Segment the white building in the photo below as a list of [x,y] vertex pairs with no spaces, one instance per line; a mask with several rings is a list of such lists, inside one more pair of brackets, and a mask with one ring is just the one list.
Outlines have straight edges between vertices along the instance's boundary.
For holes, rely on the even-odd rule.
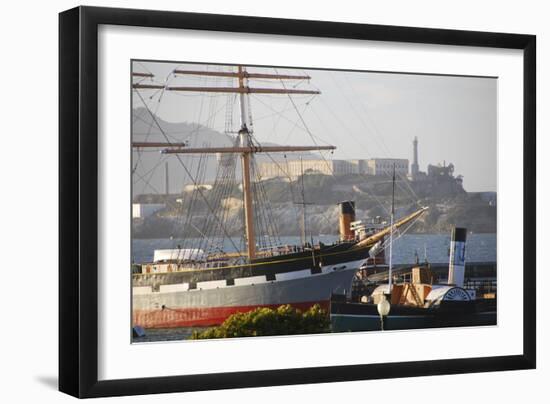
[[284,160],[286,161],[261,163],[259,166],[260,176],[265,179],[280,177],[285,178],[291,177],[293,180],[300,176],[303,169],[303,173],[314,172],[327,175],[333,175],[333,163],[329,160]]
[[280,177],[285,178],[290,177],[293,181],[302,174],[315,173],[319,174],[341,176],[339,175],[356,174],[361,173],[365,166],[364,160],[331,160],[316,159],[312,160],[290,160],[279,162],[268,162],[260,164],[260,176],[265,179]]
[[303,170],[304,174],[313,173],[338,176],[352,174],[391,175],[395,163],[396,176],[408,175],[408,167],[409,163],[407,159],[377,159],[330,160],[324,160],[320,159],[310,160],[290,160],[279,162],[266,162],[259,165],[261,178],[266,179],[279,177],[284,178],[290,177],[293,181],[300,176]]
[[165,208],[167,206],[164,204],[152,204],[132,203],[132,218],[137,219],[143,219],[150,216],[159,211]]
[[382,158],[374,158],[368,160],[368,174],[378,176],[392,176],[394,168],[395,166],[395,174],[400,177],[408,175],[409,167],[409,163],[408,159]]

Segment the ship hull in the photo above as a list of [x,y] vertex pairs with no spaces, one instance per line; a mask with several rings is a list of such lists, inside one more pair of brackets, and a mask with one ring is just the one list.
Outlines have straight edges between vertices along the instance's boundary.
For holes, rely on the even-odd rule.
[[364,260],[358,260],[336,268],[332,267],[323,267],[320,273],[313,273],[309,270],[289,273],[282,277],[269,280],[264,276],[244,278],[242,282],[236,281],[234,285],[215,284],[209,285],[207,289],[201,288],[186,291],[156,292],[141,294],[133,294],[133,324],[148,328],[161,328],[207,326],[218,325],[234,313],[251,311],[259,307],[274,308],[285,304],[289,304],[303,311],[317,303],[328,310],[331,294],[350,294],[353,277]]
[[[389,315],[384,318],[384,330],[397,330],[452,327],[469,326],[481,326],[496,325],[496,305],[493,301],[478,300],[480,301],[456,302],[445,302],[448,307],[430,308],[424,308],[396,305],[392,306]],[[377,305],[373,304],[338,302],[331,302],[331,326],[333,332],[366,331],[380,331],[382,327],[381,319],[378,313]]]

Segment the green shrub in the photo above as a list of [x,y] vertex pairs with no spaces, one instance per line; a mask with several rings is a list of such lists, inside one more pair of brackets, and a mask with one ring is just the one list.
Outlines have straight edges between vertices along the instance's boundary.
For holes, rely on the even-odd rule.
[[288,305],[281,305],[277,309],[263,308],[258,308],[250,312],[238,313],[234,314],[229,317],[219,326],[202,331],[194,331],[189,339],[204,339],[261,336],[288,335],[320,333],[330,332],[330,320],[326,311],[322,310],[319,305],[315,305],[303,312]]

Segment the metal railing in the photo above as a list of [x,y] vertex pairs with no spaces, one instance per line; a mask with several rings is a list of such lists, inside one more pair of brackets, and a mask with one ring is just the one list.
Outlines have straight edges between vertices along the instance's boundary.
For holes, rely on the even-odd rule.
[[490,293],[497,293],[497,279],[466,279],[464,282],[464,289],[471,289],[475,290],[478,295]]

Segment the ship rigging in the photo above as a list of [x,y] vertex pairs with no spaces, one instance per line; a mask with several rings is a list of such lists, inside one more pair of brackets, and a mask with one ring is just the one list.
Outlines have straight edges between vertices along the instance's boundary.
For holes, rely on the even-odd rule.
[[[246,244],[246,255],[249,261],[257,257],[254,217],[254,208],[252,198],[251,160],[254,154],[259,153],[300,152],[327,150],[333,150],[337,148],[331,145],[327,146],[316,145],[312,146],[263,146],[254,144],[248,116],[247,106],[251,102],[245,98],[250,94],[304,94],[315,95],[321,92],[316,90],[310,90],[279,88],[257,88],[248,86],[248,79],[253,78],[276,80],[308,80],[312,77],[305,75],[291,75],[256,73],[249,73],[244,66],[237,66],[237,72],[218,72],[176,69],[173,73],[179,75],[209,76],[234,78],[238,80],[238,87],[208,87],[170,86],[136,83],[132,85],[134,90],[155,90],[186,92],[229,93],[239,94],[240,118],[241,122],[235,146],[231,147],[216,147],[190,148],[184,143],[173,143],[167,138],[165,143],[159,142],[134,142],[132,146],[137,148],[152,147],[161,147],[164,154],[201,154],[205,153],[218,154],[240,154],[241,162]],[[136,77],[144,77],[141,73]],[[156,120],[151,112],[151,117]],[[215,215],[215,211],[210,212]]]
[[[164,327],[218,324],[230,314],[266,306],[273,307],[283,304],[291,304],[302,309],[318,303],[327,308],[332,293],[349,293],[352,280],[360,266],[368,260],[371,249],[385,240],[387,234],[392,238],[395,231],[406,224],[411,225],[428,209],[423,207],[394,223],[392,209],[392,223],[380,231],[360,237],[350,233],[349,218],[355,215],[353,202],[341,203],[342,213],[347,216],[341,241],[328,245],[308,243],[306,239],[305,200],[303,184],[304,173],[302,167],[302,245],[280,245],[277,229],[277,219],[271,210],[255,159],[256,155],[264,155],[276,162],[270,154],[282,153],[334,151],[337,146],[316,144],[304,146],[260,144],[255,137],[249,95],[286,95],[294,107],[293,95],[319,95],[321,91],[287,87],[284,82],[311,80],[309,75],[251,72],[244,66],[232,66],[230,71],[207,71],[176,68],[173,72],[173,76],[222,78],[238,85],[202,86],[144,83],[152,77],[147,73],[133,72],[133,91],[147,109],[151,123],[157,126],[163,141],[133,141],[132,147],[139,152],[151,149],[160,150],[163,156],[174,156],[194,186],[193,196],[185,202],[184,226],[196,227],[192,221],[192,211],[201,201],[209,212],[200,231],[201,243],[190,248],[181,247],[156,253],[153,261],[135,264],[133,278],[133,323],[147,327]],[[232,113],[226,115],[226,130],[231,146],[190,145],[186,142],[176,141],[162,128],[155,114],[147,105],[142,93],[152,91],[183,93],[213,94],[218,93],[238,96],[240,125],[235,137],[227,124],[232,118]],[[236,245],[225,224],[234,220],[223,205],[234,195],[235,176],[240,169],[244,249]],[[208,196],[202,188],[200,178],[204,176],[204,168],[200,165],[213,154],[219,157],[213,193]],[[250,86],[250,79],[281,82],[283,88]],[[184,156],[196,156],[200,160],[197,169],[193,170],[185,164]],[[227,252],[218,238],[220,234],[232,244],[233,251]],[[271,240],[268,244],[263,235],[267,235]]]

